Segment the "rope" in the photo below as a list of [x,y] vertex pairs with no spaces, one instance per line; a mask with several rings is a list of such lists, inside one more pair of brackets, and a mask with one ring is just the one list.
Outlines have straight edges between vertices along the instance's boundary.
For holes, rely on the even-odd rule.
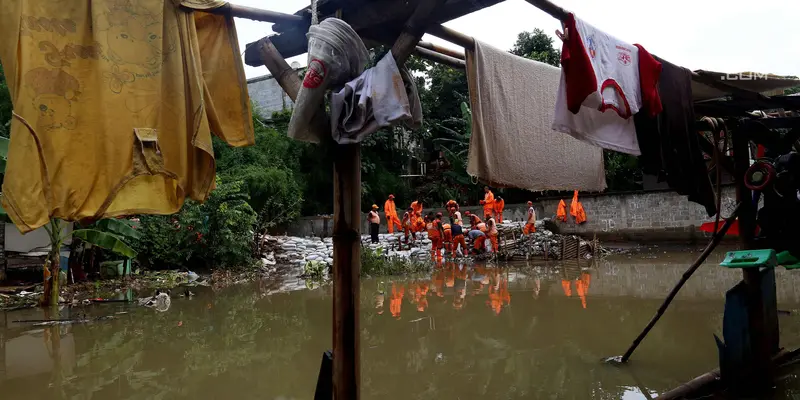
[[317,4],[318,0],[311,0],[311,23],[312,25],[316,25],[319,23],[318,19]]

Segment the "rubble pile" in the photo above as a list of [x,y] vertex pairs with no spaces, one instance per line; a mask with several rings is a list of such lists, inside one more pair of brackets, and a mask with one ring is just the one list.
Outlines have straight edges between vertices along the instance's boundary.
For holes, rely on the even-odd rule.
[[[559,259],[562,253],[561,246],[565,238],[579,241],[580,254],[584,256],[594,254],[593,242],[583,240],[575,236],[565,236],[548,230],[552,225],[545,219],[536,223],[537,231],[531,235],[522,235],[524,223],[508,221],[498,225],[500,249],[497,257],[504,260],[530,259],[532,257],[544,257],[546,252],[548,258]],[[333,238],[276,236],[267,235],[262,238],[264,242],[262,262],[265,268],[271,268],[277,265],[295,265],[302,267],[309,263],[333,265]],[[417,233],[417,241],[404,242],[404,233],[380,234],[378,243],[371,243],[369,235],[362,235],[362,246],[392,258],[425,260],[430,258],[431,241],[425,232]]]

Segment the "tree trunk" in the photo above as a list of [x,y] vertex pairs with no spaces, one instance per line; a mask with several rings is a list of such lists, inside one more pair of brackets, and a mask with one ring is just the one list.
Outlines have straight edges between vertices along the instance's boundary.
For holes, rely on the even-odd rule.
[[45,278],[44,287],[44,291],[41,304],[43,306],[57,306],[59,298],[59,282],[60,278],[59,263],[59,254],[57,253],[53,254],[51,253],[44,267],[46,270],[44,274]]

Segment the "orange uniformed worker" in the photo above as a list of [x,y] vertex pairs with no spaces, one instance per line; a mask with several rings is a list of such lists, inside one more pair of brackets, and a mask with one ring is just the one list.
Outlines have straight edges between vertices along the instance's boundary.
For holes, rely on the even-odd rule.
[[402,226],[405,237],[406,244],[408,241],[410,235],[416,241],[416,232],[412,230],[415,219],[415,215],[412,208],[408,208],[403,216],[402,222]]
[[417,215],[422,216],[423,206],[422,202],[418,200],[416,200],[412,202],[410,206],[414,211]]
[[481,223],[482,223],[482,221],[477,215],[473,214],[466,210],[465,215],[465,216],[469,219],[471,227],[471,229],[476,229],[477,225]]
[[493,218],[489,218],[486,224],[485,231],[490,240],[491,246],[491,252],[496,253],[498,250],[498,235],[499,233],[497,229],[496,222]]
[[402,225],[397,213],[393,194],[390,194],[384,205],[384,209],[386,221],[388,226],[388,232],[393,234],[394,230],[395,225],[399,231],[402,229]]
[[486,220],[492,216],[493,216],[495,199],[493,194],[489,187],[485,185],[484,189],[485,195],[484,200],[479,201],[482,206],[483,204],[484,212],[484,216]]
[[430,218],[430,215],[427,219],[426,227],[428,234],[428,238],[432,241],[431,254],[432,259],[438,259],[442,257],[441,253],[443,236],[444,234],[442,225],[441,220],[441,213],[434,218]]
[[527,204],[528,208],[527,215],[527,221],[525,226],[522,232],[526,235],[534,233],[536,230],[535,226],[536,218],[535,210],[531,201],[528,201]]
[[452,225],[447,223],[442,223],[443,233],[443,246],[445,256],[449,252],[451,248],[453,243],[452,230]]
[[494,217],[496,222],[502,223],[503,221],[503,214],[505,203],[504,199],[502,197],[498,196],[495,201],[494,206]]
[[452,257],[455,258],[457,254],[456,252],[459,246],[461,247],[461,251],[463,255],[467,255],[468,252],[464,235],[463,227],[459,224],[452,224],[451,227],[451,231],[452,241],[451,245],[452,253]]

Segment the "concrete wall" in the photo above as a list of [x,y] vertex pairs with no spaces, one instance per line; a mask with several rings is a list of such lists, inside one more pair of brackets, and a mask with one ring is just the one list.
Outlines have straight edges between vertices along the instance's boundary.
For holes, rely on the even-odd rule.
[[293,109],[294,103],[278,84],[277,80],[273,77],[268,75],[247,80],[247,84],[250,97],[256,107],[266,119],[270,119],[273,113],[283,111],[289,109]]
[[[576,225],[571,218],[569,222],[559,224],[562,232],[590,236],[597,235],[599,239],[606,241],[624,241],[641,242],[658,241],[667,242],[671,241],[691,243],[704,240],[710,235],[697,230],[702,223],[711,221],[702,206],[689,202],[685,197],[669,190],[657,191],[605,194],[583,195],[579,198],[587,214],[587,222],[581,225]],[[287,233],[294,236],[332,236],[333,218],[329,217],[305,217],[290,226]],[[547,198],[536,202],[534,206],[539,219],[555,216],[559,198]],[[524,204],[513,204],[505,206],[504,220],[523,221],[526,217],[527,209]],[[723,187],[722,212],[723,217],[729,215],[735,206],[734,186]],[[467,210],[483,216],[482,207],[461,207],[462,214]],[[361,234],[365,234],[369,231],[365,214],[362,218]],[[387,232],[384,216],[381,212],[381,233]],[[572,197],[564,197],[568,208]],[[431,211],[445,211],[441,209],[425,209],[424,213]]]

